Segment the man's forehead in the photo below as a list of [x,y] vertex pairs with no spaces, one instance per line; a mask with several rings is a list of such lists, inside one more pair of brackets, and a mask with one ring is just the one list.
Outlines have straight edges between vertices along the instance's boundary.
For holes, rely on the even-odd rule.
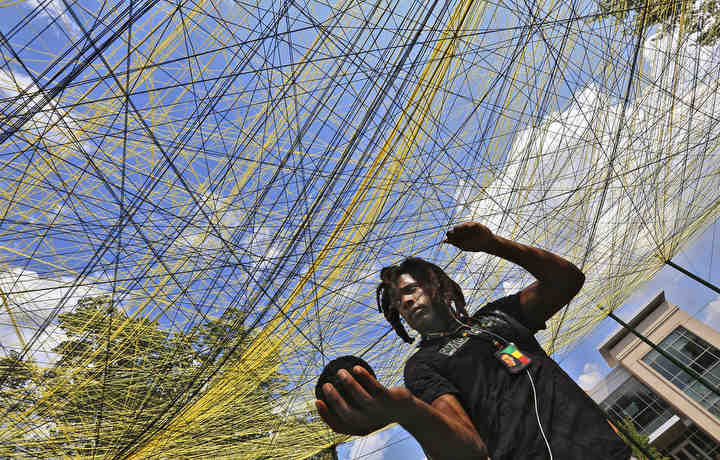
[[419,281],[414,278],[411,274],[404,272],[399,275],[397,279],[397,284],[398,288],[401,288],[407,285],[414,284],[419,284]]

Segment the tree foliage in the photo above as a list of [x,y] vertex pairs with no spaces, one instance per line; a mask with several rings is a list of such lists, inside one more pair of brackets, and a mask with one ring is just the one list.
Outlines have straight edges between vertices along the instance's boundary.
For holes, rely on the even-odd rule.
[[[175,449],[193,457],[212,451],[215,457],[231,455],[238,458],[248,458],[247,453],[268,442],[279,417],[269,409],[258,415],[251,411],[260,406],[271,409],[287,381],[270,361],[247,367],[242,361],[252,338],[242,326],[243,312],[237,309],[227,309],[220,318],[209,318],[190,325],[181,333],[170,333],[157,322],[118,310],[107,297],[84,298],[75,308],[59,315],[57,334],[65,338],[54,349],[57,359],[51,368],[43,368],[17,356],[0,357],[0,403],[5,415],[24,420],[25,429],[18,429],[17,419],[0,425],[0,458],[112,457],[123,449],[147,446],[158,441],[152,435],[157,430],[169,427],[170,435],[162,434],[163,444],[157,450]],[[310,429],[309,422],[297,419],[297,429]],[[331,458],[330,449],[317,458]],[[247,424],[247,417],[252,417],[255,423]],[[177,429],[179,419],[183,429]]]
[[[639,460],[650,460],[637,445],[639,445],[652,456],[652,460],[673,460],[669,457],[665,456],[656,448],[650,445],[649,438],[648,436],[638,432],[631,418],[627,417],[619,424],[623,430],[618,430],[618,433],[625,442],[632,447],[632,455]],[[633,439],[629,440],[625,433]]]
[[697,42],[702,45],[710,45],[715,43],[720,35],[720,7],[717,0],[709,0],[699,3],[687,0],[597,0],[601,13],[599,17],[615,17],[630,30],[635,33],[646,30],[655,25],[661,25],[666,33],[677,26],[684,37],[697,32]]

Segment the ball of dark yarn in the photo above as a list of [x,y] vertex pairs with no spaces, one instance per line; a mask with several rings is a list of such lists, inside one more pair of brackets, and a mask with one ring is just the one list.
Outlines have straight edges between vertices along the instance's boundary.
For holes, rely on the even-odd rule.
[[369,364],[359,357],[349,355],[337,358],[329,362],[324,368],[318,379],[315,389],[315,394],[317,399],[321,400],[327,404],[327,402],[322,387],[326,383],[331,383],[347,403],[352,404],[352,400],[347,394],[342,383],[336,373],[341,369],[346,369],[352,376],[353,374],[351,369],[355,366],[360,366],[367,370],[372,376],[376,378],[376,376]]

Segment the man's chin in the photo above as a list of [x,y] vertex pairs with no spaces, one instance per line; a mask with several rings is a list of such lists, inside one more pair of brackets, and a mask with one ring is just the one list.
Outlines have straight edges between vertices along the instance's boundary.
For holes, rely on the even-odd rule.
[[431,333],[436,331],[438,327],[433,327],[434,325],[432,318],[427,317],[424,316],[418,319],[415,326],[417,327],[413,327],[416,331],[422,334]]

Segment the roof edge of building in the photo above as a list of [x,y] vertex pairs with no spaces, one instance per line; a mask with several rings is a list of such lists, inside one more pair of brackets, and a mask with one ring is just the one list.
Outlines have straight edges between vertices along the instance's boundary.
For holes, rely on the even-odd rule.
[[[614,332],[599,345],[597,349],[606,360],[612,366],[616,365],[616,360],[609,354],[610,350],[622,340],[630,331],[626,328],[620,325]],[[627,323],[633,329],[637,326],[659,306],[666,301],[664,290],[661,290],[649,303],[630,319]]]

